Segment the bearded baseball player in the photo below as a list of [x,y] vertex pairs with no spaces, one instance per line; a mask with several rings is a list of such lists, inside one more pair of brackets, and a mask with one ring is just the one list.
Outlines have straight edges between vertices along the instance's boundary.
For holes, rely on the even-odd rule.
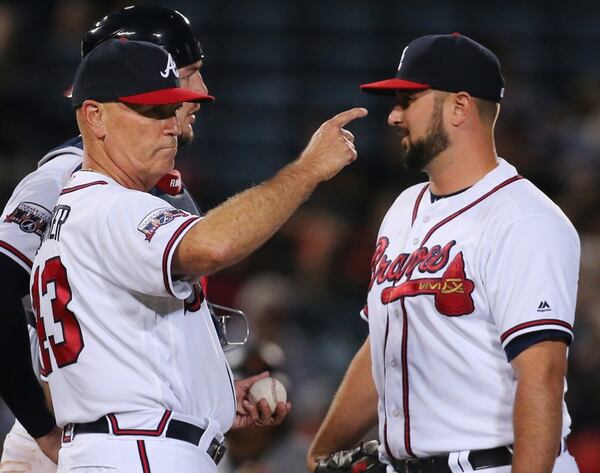
[[[83,152],[81,137],[75,137],[47,154],[40,162],[38,170],[28,176],[18,185],[3,212],[0,221],[0,263],[5,282],[1,288],[7,316],[1,319],[3,342],[1,346],[9,354],[1,359],[10,361],[4,371],[14,383],[3,383],[2,396],[21,422],[17,421],[4,442],[0,473],[18,472],[55,473],[61,431],[55,425],[54,417],[48,410],[36,376],[31,369],[31,358],[36,375],[40,375],[39,346],[35,323],[29,301],[29,275],[33,260],[61,189],[74,171],[81,167]],[[187,18],[173,9],[156,6],[134,6],[109,14],[97,23],[85,36],[82,42],[82,55],[86,56],[99,44],[109,38],[123,37],[157,43],[170,52],[177,66],[181,83],[191,89],[201,93],[208,93],[200,72],[204,55]],[[180,209],[195,213],[199,211],[176,171],[172,171],[163,177],[150,192]],[[185,103],[176,111],[182,131],[178,138],[179,147],[193,140],[193,126],[200,103]],[[264,424],[280,422],[286,413],[279,410],[273,418],[267,405],[247,406],[247,416],[241,426],[256,422]],[[186,306],[187,313],[199,311],[206,291],[197,285]],[[241,403],[249,386],[262,376],[234,382]],[[31,356],[27,344],[25,323],[28,319],[31,342]],[[24,317],[24,307],[28,308]]]
[[308,467],[312,473],[317,460],[353,446],[379,421],[379,455],[389,472],[571,473],[579,471],[564,442],[570,430],[570,419],[564,401],[567,348],[572,340],[580,255],[579,237],[568,219],[556,205],[506,161],[496,155],[493,133],[505,87],[498,58],[489,50],[466,36],[454,34],[422,36],[405,47],[396,78],[362,85],[364,92],[390,96],[396,101],[387,122],[398,131],[405,167],[426,172],[430,181],[404,190],[393,204],[381,224],[371,265],[372,276],[365,308],[361,315],[369,323],[369,336],[353,360],[309,452]]
[[[222,438],[229,428],[244,425],[250,415],[248,399],[236,396],[232,376],[204,300],[198,313],[187,314],[184,302],[194,291],[193,281],[241,260],[267,240],[322,181],[328,180],[356,158],[352,134],[342,127],[367,113],[363,108],[351,109],[328,120],[315,133],[302,154],[268,181],[239,194],[201,217],[169,205],[146,192],[173,167],[181,128],[176,113],[181,103],[213,100],[208,94],[181,87],[174,60],[166,50],[150,42],[110,39],[100,44],[83,59],[75,75],[72,100],[84,147],[83,166],[72,175],[58,198],[32,267],[31,294],[40,342],[42,372],[49,382],[57,423],[64,429],[58,472],[94,473],[108,470],[155,472],[214,472],[223,453]],[[289,406],[278,403],[275,419],[285,416]]]

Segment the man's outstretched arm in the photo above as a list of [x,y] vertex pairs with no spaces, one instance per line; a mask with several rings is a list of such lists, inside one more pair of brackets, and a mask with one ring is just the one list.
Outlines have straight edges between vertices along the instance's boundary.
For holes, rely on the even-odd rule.
[[354,145],[354,136],[343,127],[354,120],[368,115],[366,109],[354,108],[341,113],[326,121],[315,133],[298,159],[284,167],[272,178],[233,197],[210,211],[183,237],[174,254],[172,264],[172,274],[192,280],[228,267],[248,256],[272,236],[310,195],[318,184],[331,178],[356,159],[357,155]]

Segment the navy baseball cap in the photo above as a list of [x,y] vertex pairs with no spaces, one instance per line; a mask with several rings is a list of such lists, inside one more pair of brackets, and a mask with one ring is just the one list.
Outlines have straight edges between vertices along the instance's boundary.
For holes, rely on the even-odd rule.
[[422,90],[430,88],[450,92],[464,91],[475,97],[499,103],[504,94],[504,82],[499,61],[495,54],[477,42],[459,33],[442,35],[429,35],[417,38],[404,49],[395,78],[361,85],[361,90],[367,93],[382,95],[394,95],[397,90]]
[[206,102],[213,101],[214,97],[187,89],[181,88],[177,66],[172,57],[164,48],[153,43],[141,41],[131,41],[124,39],[110,39],[100,44],[82,60],[76,72],[73,85],[72,104],[74,108],[81,106],[85,100],[91,99],[101,102],[120,102],[132,104],[155,105],[174,104],[184,102]]

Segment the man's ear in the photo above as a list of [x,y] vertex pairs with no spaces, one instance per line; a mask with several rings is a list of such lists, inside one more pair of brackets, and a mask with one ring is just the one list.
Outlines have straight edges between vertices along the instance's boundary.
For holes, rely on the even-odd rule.
[[452,94],[449,99],[451,103],[450,123],[454,126],[461,126],[471,113],[476,112],[476,107],[474,99],[467,92],[457,92],[459,93]]
[[107,111],[103,104],[92,100],[85,100],[81,107],[80,112],[81,118],[86,127],[96,138],[102,140],[106,134],[106,120],[105,120]]

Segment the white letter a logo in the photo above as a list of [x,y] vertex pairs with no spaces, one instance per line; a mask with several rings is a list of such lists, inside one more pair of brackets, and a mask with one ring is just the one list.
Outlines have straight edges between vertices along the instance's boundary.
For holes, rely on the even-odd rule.
[[168,60],[165,71],[160,72],[160,73],[163,78],[167,78],[170,72],[171,70],[175,76],[175,77],[179,78],[178,70],[176,65],[171,55],[169,53],[168,56]]
[[402,67],[405,55],[407,50],[409,46],[406,46],[403,51],[398,68],[398,71],[400,71],[401,67]]

